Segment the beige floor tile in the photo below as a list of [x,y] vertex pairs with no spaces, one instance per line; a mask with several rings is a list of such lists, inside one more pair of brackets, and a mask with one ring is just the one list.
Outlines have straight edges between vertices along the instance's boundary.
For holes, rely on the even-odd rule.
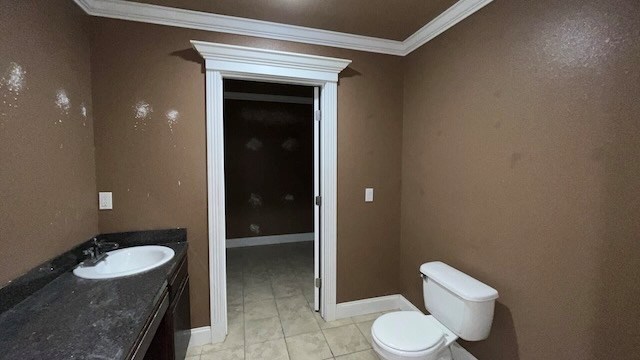
[[279,278],[285,276],[286,276],[294,271],[294,270],[289,267],[289,266],[281,264],[277,265],[275,265],[269,268],[269,276],[273,279]]
[[310,310],[308,304],[305,299],[301,294],[296,296],[276,299],[277,308],[281,318],[285,319],[295,317],[302,312],[309,312]]
[[237,277],[227,278],[227,292],[234,291],[242,291],[242,290],[244,286],[243,282],[243,278]]
[[[285,274],[281,274],[272,276],[272,282],[285,283],[297,283],[298,279],[296,275],[295,274],[295,270],[290,270]],[[310,263],[309,266],[312,266],[312,263]]]
[[303,286],[302,288],[304,297],[306,298],[308,302],[310,302],[314,301],[315,295],[313,285],[309,286]]
[[242,305],[244,301],[244,299],[242,295],[234,295],[228,294],[227,299],[227,303],[229,306]]
[[338,360],[379,360],[379,358],[375,352],[375,351],[371,350],[367,350],[365,351],[359,352],[345,355],[336,357],[335,359]]
[[244,360],[244,346],[240,346],[236,347],[207,353],[201,355],[200,360]]
[[232,288],[228,288],[227,291],[227,302],[228,306],[241,305],[242,305],[244,301],[243,290],[242,292],[242,287],[236,289]]
[[228,326],[228,333],[223,343],[210,344],[202,346],[202,354],[210,353],[224,349],[233,348],[244,345],[244,325],[241,323],[230,323]]
[[353,322],[352,318],[347,318],[336,320],[330,322],[326,322],[321,316],[318,312],[314,312],[314,316],[317,322],[321,329],[326,329],[343,326],[351,324],[353,324]]
[[243,284],[243,288],[246,292],[247,289],[262,285],[263,284],[267,284],[271,285],[271,278],[267,276],[268,277],[262,276],[258,277],[250,278],[251,275],[245,275]]
[[273,299],[274,297],[270,281],[261,282],[249,285],[245,285],[244,290],[244,302],[253,302],[263,300]]
[[356,326],[355,324],[322,330],[333,353],[336,356],[348,354],[364,350],[370,349],[371,347],[367,340]]
[[229,325],[236,324],[243,324],[244,320],[244,309],[243,305],[234,305],[228,304],[227,309],[227,320]]
[[186,355],[187,357],[192,356],[200,355],[202,351],[202,346],[196,346],[194,347],[188,347],[187,350]]
[[271,317],[271,318],[252,320],[245,320],[245,338],[247,344],[259,343],[284,337],[280,320],[278,317]]
[[332,353],[321,331],[310,333],[289,337],[285,339],[291,360],[320,360],[332,358]]
[[278,316],[278,313],[275,302],[272,298],[267,300],[263,300],[251,302],[245,302],[244,309],[244,318],[247,320],[254,320],[267,318],[271,317]]
[[193,356],[189,356],[185,357],[185,360],[200,360],[201,356],[199,355],[195,355]]
[[274,295],[277,298],[289,297],[303,294],[301,287],[297,283],[293,282],[274,280],[272,284]]
[[366,338],[370,345],[372,345],[372,339],[371,328],[375,320],[371,320],[365,322],[357,323],[356,325],[359,329],[365,338]]
[[376,312],[378,313],[374,313],[357,316],[352,317],[353,322],[356,323],[364,322],[374,320],[376,319],[387,312]]
[[321,330],[312,312],[307,310],[299,312],[292,316],[286,316],[281,317],[282,326],[285,336],[292,336],[305,333],[314,332]]
[[246,348],[246,360],[289,360],[289,358],[285,340],[283,339],[279,339],[277,340],[273,340],[262,343],[248,345]]
[[231,273],[229,268],[227,268],[227,283],[230,284],[234,283],[241,284],[244,276],[241,271],[232,271]]
[[243,278],[245,286],[249,286],[257,283],[266,282],[270,281],[269,267],[261,267],[259,268],[251,269],[244,272]]

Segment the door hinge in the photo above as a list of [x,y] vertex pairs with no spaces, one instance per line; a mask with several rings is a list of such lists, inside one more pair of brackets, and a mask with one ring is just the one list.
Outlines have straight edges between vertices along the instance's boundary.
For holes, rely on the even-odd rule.
[[315,205],[320,206],[321,206],[322,199],[321,196],[316,196],[315,199]]
[[321,110],[315,110],[315,119],[316,121],[320,121],[321,119]]
[[321,278],[315,278],[315,287],[317,288],[321,288],[322,284],[322,282]]

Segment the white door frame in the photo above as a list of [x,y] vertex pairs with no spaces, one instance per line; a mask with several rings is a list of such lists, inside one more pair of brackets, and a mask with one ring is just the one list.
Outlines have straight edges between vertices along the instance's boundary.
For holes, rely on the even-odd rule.
[[320,295],[321,297],[320,286],[315,283],[315,279],[321,279],[320,269],[322,268],[320,263],[321,255],[320,253],[321,249],[321,212],[320,214],[321,207],[316,200],[321,197],[320,188],[321,181],[320,156],[320,119],[321,115],[320,104],[320,88],[316,86],[313,90],[313,154],[313,198],[312,202],[314,217],[314,258],[313,270],[314,272],[314,311],[320,311]]
[[206,78],[206,119],[208,210],[209,272],[211,324],[211,339],[213,343],[223,341],[227,333],[226,270],[225,241],[226,237],[225,220],[224,147],[223,120],[223,78],[267,81],[315,86],[321,87],[321,107],[322,119],[320,123],[321,183],[321,210],[321,267],[322,285],[320,314],[328,321],[334,320],[336,315],[337,179],[337,89],[338,73],[351,64],[349,60],[278,51],[197,41],[190,42],[205,60]]

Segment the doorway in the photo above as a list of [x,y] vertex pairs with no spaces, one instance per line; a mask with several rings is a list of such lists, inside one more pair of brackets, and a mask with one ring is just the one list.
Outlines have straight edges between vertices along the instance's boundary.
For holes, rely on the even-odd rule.
[[[277,316],[288,310],[286,304],[295,301],[309,304],[308,314],[301,308],[297,315],[305,315],[313,322],[312,311],[318,311],[320,296],[319,278],[320,212],[315,208],[321,205],[314,200],[320,195],[319,162],[319,129],[315,115],[319,110],[319,88],[309,86],[230,79],[224,79],[223,83],[224,99],[225,200],[227,264],[227,316],[229,324],[235,321],[250,321]],[[285,332],[290,332],[288,318],[280,319]]]
[[198,41],[191,40],[191,44],[205,60],[207,165],[209,281],[211,318],[210,335],[211,342],[216,343],[223,341],[227,334],[226,257],[225,200],[224,170],[223,79],[237,79],[286,83],[319,87],[318,101],[321,114],[318,118],[319,138],[319,152],[320,204],[317,208],[321,217],[320,231],[315,235],[320,237],[320,282],[322,288],[319,313],[325,321],[335,320],[336,314],[337,170],[337,91],[338,73],[347,67],[351,61],[343,59]]
[[227,248],[267,245],[301,241],[314,241],[314,185],[316,181],[314,167],[314,148],[318,146],[314,141],[314,87],[307,86],[228,79],[223,81],[224,89],[225,204]]

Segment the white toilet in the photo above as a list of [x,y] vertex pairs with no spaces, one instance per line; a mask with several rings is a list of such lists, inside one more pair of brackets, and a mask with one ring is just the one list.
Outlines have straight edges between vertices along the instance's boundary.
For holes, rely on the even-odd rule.
[[452,353],[449,346],[459,338],[469,341],[485,340],[489,334],[493,318],[495,301],[498,297],[498,291],[442,262],[430,262],[422,265],[420,270],[423,281],[423,295],[426,308],[432,315],[426,315],[416,311],[402,311],[387,313],[376,319],[372,326],[373,348],[382,359],[391,360],[413,359],[418,360],[452,360]]

